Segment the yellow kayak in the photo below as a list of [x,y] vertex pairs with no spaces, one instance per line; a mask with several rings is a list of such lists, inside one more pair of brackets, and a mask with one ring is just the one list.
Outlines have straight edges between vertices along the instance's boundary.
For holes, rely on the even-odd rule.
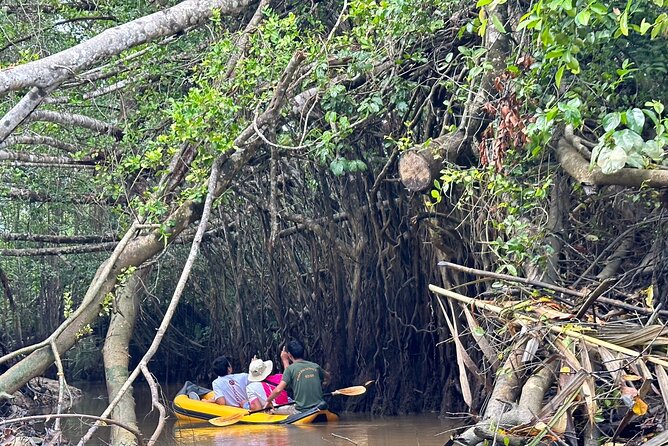
[[206,401],[213,398],[213,391],[186,380],[185,384],[175,397],[172,403],[172,409],[178,419],[185,422],[199,422],[221,417],[240,417],[238,423],[257,424],[293,424],[297,425],[338,421],[339,416],[335,413],[324,408],[318,407],[293,415],[270,414],[265,412],[254,413],[249,415],[249,411],[241,408],[217,404]]

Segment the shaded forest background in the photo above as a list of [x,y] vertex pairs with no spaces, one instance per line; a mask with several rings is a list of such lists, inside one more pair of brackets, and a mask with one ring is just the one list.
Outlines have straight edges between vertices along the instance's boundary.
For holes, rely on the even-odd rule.
[[[428,285],[432,282],[470,296],[498,296],[508,290],[460,271],[437,267],[439,260],[585,290],[614,277],[608,297],[653,309],[663,308],[668,297],[666,119],[664,115],[667,18],[663,1],[598,2],[562,1],[363,1],[281,2],[168,1],[118,2],[10,2],[2,6],[0,171],[2,186],[0,273],[5,296],[0,301],[0,353],[8,355],[0,366],[0,391],[12,392],[39,373],[56,376],[49,345],[22,355],[12,353],[50,337],[65,320],[73,324],[56,337],[68,380],[110,378],[111,364],[102,369],[100,355],[112,333],[114,314],[130,320],[130,370],[149,349],[162,320],[169,312],[192,245],[201,248],[165,336],[147,365],[159,381],[210,380],[210,360],[224,352],[242,369],[254,354],[275,360],[286,338],[303,338],[310,355],[334,375],[333,388],[377,380],[369,397],[352,403],[355,409],[384,413],[455,410],[466,402],[478,408],[485,394],[463,395],[451,332],[465,340],[470,334],[457,321],[449,328]],[[208,225],[201,241],[194,231],[203,214]]]

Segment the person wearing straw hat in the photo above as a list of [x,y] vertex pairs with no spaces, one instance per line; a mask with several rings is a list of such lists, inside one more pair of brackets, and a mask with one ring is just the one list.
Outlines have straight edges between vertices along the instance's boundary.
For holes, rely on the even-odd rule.
[[[249,382],[246,388],[246,392],[248,397],[248,407],[243,406],[251,410],[257,410],[263,407],[267,398],[280,382],[282,378],[282,374],[278,373],[272,375],[273,367],[273,362],[269,360],[264,361],[254,356],[249,366],[248,377]],[[275,400],[278,405],[290,404],[292,401],[288,396],[287,392],[282,391]],[[275,409],[274,413],[285,414],[293,413],[292,407],[281,407]]]

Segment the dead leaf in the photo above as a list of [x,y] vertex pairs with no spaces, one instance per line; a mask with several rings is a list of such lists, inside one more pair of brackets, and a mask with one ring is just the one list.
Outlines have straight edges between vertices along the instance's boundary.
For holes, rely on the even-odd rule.
[[627,374],[623,375],[622,374],[622,379],[626,381],[630,381],[630,382],[642,380],[643,378],[637,375]]
[[632,409],[635,414],[639,416],[645,415],[646,414],[648,410],[648,406],[640,397],[636,396],[634,399],[634,404]]

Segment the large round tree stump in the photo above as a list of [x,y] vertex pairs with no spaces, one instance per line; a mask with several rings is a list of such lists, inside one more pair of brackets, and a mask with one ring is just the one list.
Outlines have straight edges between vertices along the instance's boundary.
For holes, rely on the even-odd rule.
[[458,152],[464,141],[464,134],[461,130],[457,132],[443,135],[426,143],[415,146],[404,153],[401,157],[399,163],[399,174],[402,182],[409,191],[415,192],[419,192],[431,187],[439,174],[444,162],[454,162],[457,156]]

